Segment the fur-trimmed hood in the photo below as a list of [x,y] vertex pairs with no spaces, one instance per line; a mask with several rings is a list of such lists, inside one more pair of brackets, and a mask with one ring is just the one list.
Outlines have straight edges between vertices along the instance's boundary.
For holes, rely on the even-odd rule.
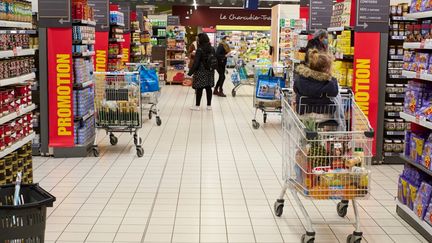
[[296,71],[297,73],[305,78],[309,79],[313,79],[317,81],[328,81],[332,80],[332,76],[330,74],[316,71],[311,69],[307,66],[303,64],[300,64],[296,69]]

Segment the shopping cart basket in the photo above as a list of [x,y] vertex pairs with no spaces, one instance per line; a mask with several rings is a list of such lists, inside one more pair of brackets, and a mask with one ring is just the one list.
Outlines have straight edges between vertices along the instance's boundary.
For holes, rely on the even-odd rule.
[[[159,115],[160,111],[158,105],[162,87],[165,83],[159,80],[158,73],[157,69],[160,67],[159,63],[127,63],[126,65],[129,71],[135,71],[139,72],[140,77],[141,89],[140,87],[141,93],[141,98],[142,108],[146,111],[148,111],[148,118],[151,120],[155,115],[155,120],[157,125],[161,127],[162,121]],[[150,90],[146,89],[149,80],[152,82],[157,81],[158,85],[157,89],[152,89]]]
[[[139,76],[138,72],[96,72],[95,75],[96,79],[95,98],[96,122],[96,127],[104,130],[110,134],[110,143],[115,146],[118,142],[118,138],[113,133],[128,133],[133,134],[134,142],[138,157],[143,157],[144,151],[141,145],[142,140],[139,136],[138,132],[142,125],[142,117],[141,98]],[[100,155],[96,144],[93,149],[95,157],[96,156]]]
[[281,100],[281,94],[280,90],[285,87],[286,80],[287,74],[287,69],[284,67],[273,67],[266,65],[263,66],[258,65],[254,66],[255,70],[255,86],[253,98],[253,102],[255,110],[253,119],[252,120],[252,125],[254,129],[258,129],[260,127],[260,123],[257,120],[257,115],[259,110],[261,110],[263,114],[263,123],[267,123],[268,114],[271,113],[276,114],[280,114],[282,109]]
[[[328,104],[317,103],[306,97],[300,99],[299,104],[295,104],[295,94],[291,92],[284,92],[282,101],[283,133],[283,178],[285,182],[281,193],[274,205],[275,215],[279,217],[283,214],[284,196],[288,187],[306,220],[306,233],[302,237],[302,242],[314,242],[315,234],[312,221],[298,194],[306,198],[314,200],[340,200],[336,207],[339,217],[345,217],[347,213],[348,200],[352,200],[355,218],[355,231],[348,236],[347,243],[361,242],[362,234],[360,230],[357,199],[368,197],[370,190],[370,169],[372,157],[372,145],[374,133],[367,118],[354,101],[351,94],[345,96],[340,99],[334,99]],[[326,221],[325,224],[333,224],[348,223],[339,221],[333,222]]]
[[231,92],[232,96],[235,97],[237,93],[238,89],[240,89],[240,87],[245,85],[249,86],[253,86],[255,83],[254,78],[254,74],[253,65],[246,65],[246,63],[241,59],[239,59],[236,63],[235,68],[232,74],[231,75],[231,79],[233,83],[234,86]]

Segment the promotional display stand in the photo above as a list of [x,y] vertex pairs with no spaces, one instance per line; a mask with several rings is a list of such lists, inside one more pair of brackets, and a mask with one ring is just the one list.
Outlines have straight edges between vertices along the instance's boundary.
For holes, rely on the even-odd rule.
[[186,32],[184,26],[168,26],[166,30],[167,30],[167,52],[166,56],[167,78],[167,83],[171,84],[175,83],[176,84],[182,84],[184,80],[185,75],[186,59],[185,51],[186,47],[185,42],[185,36]]

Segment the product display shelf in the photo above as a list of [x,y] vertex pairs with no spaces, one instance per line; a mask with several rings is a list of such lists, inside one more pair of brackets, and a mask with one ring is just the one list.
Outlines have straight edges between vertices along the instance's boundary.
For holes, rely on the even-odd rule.
[[406,14],[405,17],[413,20],[424,19],[428,18],[432,18],[432,11],[425,11],[423,12],[418,12]]
[[348,27],[338,27],[334,28],[330,28],[329,35],[329,50],[333,53],[335,57],[334,66],[334,75],[338,81],[340,86],[346,87],[352,89],[353,80],[354,76],[353,66],[354,62],[354,32]]
[[432,50],[432,40],[427,40],[429,41],[421,42],[406,42],[403,44],[403,48],[406,49],[417,49]]
[[422,220],[409,208],[405,205],[398,201],[396,201],[396,211],[399,216],[400,217],[404,220],[421,234],[424,238],[428,240],[428,242],[432,242],[432,226],[430,225],[426,222]]
[[16,28],[31,29],[33,28],[33,24],[29,22],[22,22],[12,21],[0,20],[0,28]]
[[418,73],[420,72],[409,71],[403,70],[402,73],[403,76],[409,79],[420,79],[424,81],[432,81],[432,74],[429,74],[424,72]]
[[409,122],[411,122],[426,128],[431,129],[432,129],[432,122],[425,119],[422,119],[418,117],[412,115],[404,112],[401,112],[400,115],[402,118]]
[[36,76],[34,72],[31,73],[27,74],[26,74],[19,76],[5,79],[1,79],[0,82],[0,87],[8,86],[12,85],[25,83],[29,80],[31,80],[35,78]]
[[36,105],[35,104],[31,104],[31,105],[21,107],[16,111],[10,113],[6,115],[0,117],[0,125],[2,125],[17,118],[30,112],[31,112],[36,109]]
[[186,51],[185,42],[186,30],[184,26],[167,26],[166,30],[167,38],[166,60],[167,74],[167,83],[172,84],[182,84],[184,80],[185,74],[186,62],[186,58],[185,49]]
[[14,50],[0,51],[0,58],[8,58],[15,57],[28,56],[35,55],[36,49],[28,49],[16,48],[16,50]]
[[35,133],[33,132],[31,133],[25,137],[15,142],[15,143],[8,147],[2,150],[0,150],[0,158],[2,158],[13,152],[18,149],[25,145],[31,141],[32,141],[35,136]]
[[122,43],[126,42],[123,36],[123,32],[118,30],[123,30],[123,26],[122,25],[118,25],[118,23],[110,23],[110,33],[109,44],[108,65],[108,71],[118,71],[122,69],[123,67],[122,63],[123,53],[123,47]]

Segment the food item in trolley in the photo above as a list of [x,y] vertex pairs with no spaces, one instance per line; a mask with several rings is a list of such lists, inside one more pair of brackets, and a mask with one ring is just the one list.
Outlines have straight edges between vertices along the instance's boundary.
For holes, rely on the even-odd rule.
[[423,219],[426,213],[426,210],[430,201],[432,192],[432,186],[426,182],[422,182],[418,190],[416,198],[413,204],[413,210],[416,215],[421,219]]

